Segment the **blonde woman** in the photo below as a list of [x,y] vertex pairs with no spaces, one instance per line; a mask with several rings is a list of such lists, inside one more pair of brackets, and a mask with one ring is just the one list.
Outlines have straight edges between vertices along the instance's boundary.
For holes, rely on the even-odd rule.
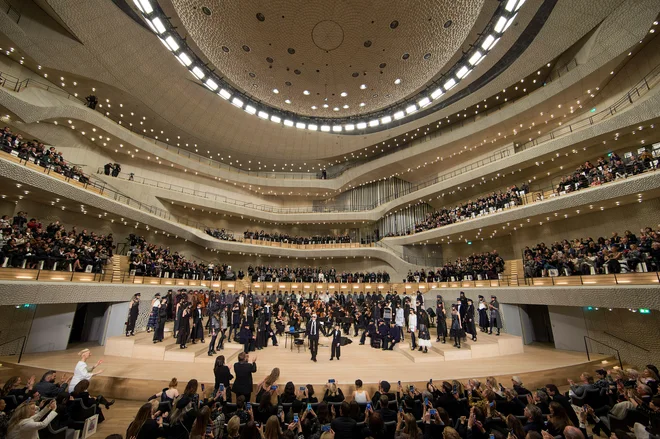
[[96,370],[96,368],[102,364],[104,360],[99,359],[95,365],[91,368],[87,365],[87,361],[92,354],[89,349],[86,348],[78,352],[81,359],[76,365],[74,371],[73,376],[69,384],[68,391],[72,394],[76,385],[83,380],[90,380],[94,376],[103,373],[103,370]]
[[256,401],[260,401],[264,393],[273,390],[276,394],[276,389],[272,389],[273,386],[277,386],[277,381],[280,375],[280,369],[276,367],[276,368],[272,369],[271,373],[266,377],[264,379],[257,387],[258,391],[257,390]]
[[[35,404],[31,402],[26,402],[18,406],[9,421],[8,428],[7,439],[39,439],[38,431],[43,428],[47,427],[57,415],[56,409],[57,405],[55,400],[51,400],[51,402],[37,413],[37,408]],[[42,421],[37,421],[45,417]]]

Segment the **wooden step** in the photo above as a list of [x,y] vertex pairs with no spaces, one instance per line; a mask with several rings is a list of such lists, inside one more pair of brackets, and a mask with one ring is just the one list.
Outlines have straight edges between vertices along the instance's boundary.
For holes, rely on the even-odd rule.
[[404,342],[398,344],[394,347],[393,351],[398,353],[404,356],[410,360],[415,363],[441,362],[445,361],[444,356],[440,353],[430,348],[427,353],[421,352],[418,349],[412,350],[409,343],[402,343]]

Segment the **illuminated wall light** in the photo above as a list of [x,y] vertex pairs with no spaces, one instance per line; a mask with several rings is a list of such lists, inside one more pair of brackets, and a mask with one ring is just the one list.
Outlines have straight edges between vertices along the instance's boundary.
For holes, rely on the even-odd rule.
[[281,118],[275,115],[273,115],[270,120],[275,123],[279,123],[281,122]]
[[467,76],[471,71],[467,66],[463,66],[457,71],[456,76],[460,79],[461,79]]
[[206,87],[213,91],[216,91],[218,88],[218,84],[210,78],[205,81],[205,83]]
[[242,103],[244,102],[237,97],[234,97],[231,102],[233,105],[239,108],[242,108],[244,103]]
[[360,122],[356,124],[356,128],[359,129],[365,129],[367,127],[367,123],[365,122]]
[[402,119],[405,115],[404,111],[399,111],[393,114],[395,120],[397,120]]
[[307,127],[307,129],[312,131],[316,131],[318,130],[318,126],[315,124],[308,124]]
[[248,105],[245,107],[245,111],[249,114],[253,115],[256,114],[257,111],[255,107]]
[[347,131],[354,131],[355,127],[355,125],[353,124],[347,124],[344,126],[344,130]]
[[151,21],[157,32],[157,33],[161,34],[165,32],[167,30],[166,29],[163,23],[159,17],[157,17],[151,20]]
[[484,40],[482,44],[482,49],[488,51],[491,46],[495,40],[495,37],[492,35],[488,35]]
[[496,26],[495,24],[494,31],[498,33],[504,32],[503,31],[505,26],[507,22],[507,21],[506,17],[502,16],[500,16],[497,21]]
[[443,95],[444,93],[441,88],[439,88],[432,92],[431,97],[433,100],[437,99]]
[[231,93],[228,91],[224,89],[219,89],[221,90],[217,93],[224,99],[227,100],[231,97]]
[[413,113],[417,111],[417,106],[415,104],[408,106],[405,111],[408,115]]
[[[506,31],[508,29],[515,19],[517,15],[516,13],[515,15],[510,18],[507,22],[505,26],[503,31]],[[496,42],[492,45],[494,46],[496,43]]]
[[204,78],[205,75],[203,70],[200,67],[196,66],[192,68],[191,73],[200,80]]
[[330,132],[331,128],[329,125],[322,125],[321,128],[320,128],[322,132]]
[[263,111],[259,111],[258,113],[258,117],[263,119],[267,119],[269,118],[269,114]]
[[391,122],[392,120],[392,116],[389,116],[389,115],[382,118],[381,119],[381,123],[386,124]]
[[478,64],[481,60],[483,56],[481,52],[477,50],[470,58],[469,61],[468,59],[469,64],[474,66]]
[[431,103],[431,101],[429,97],[424,97],[417,103],[421,109],[427,106]]
[[139,9],[146,14],[150,14],[153,12],[153,8],[151,5],[149,0],[134,0],[134,2],[138,8]]
[[448,91],[455,86],[457,82],[456,81],[456,80],[452,78],[445,82],[445,83],[443,87],[446,90],[444,91]]
[[171,36],[168,36],[165,40],[165,41],[167,45],[173,52],[178,50],[180,46],[179,45],[175,39]]
[[517,0],[508,0],[505,6],[505,10],[509,11],[507,12],[512,12],[514,9],[517,2]]
[[285,119],[283,123],[284,125],[288,127],[292,127],[294,126],[294,122],[290,120]]
[[342,130],[342,126],[340,125],[335,125],[332,127],[332,131],[335,132],[341,132]]
[[378,119],[374,119],[374,120],[369,121],[368,125],[370,126],[368,127],[375,127],[379,125],[380,123]]
[[297,122],[295,125],[296,128],[300,129],[304,129],[306,128],[306,124],[301,122]]

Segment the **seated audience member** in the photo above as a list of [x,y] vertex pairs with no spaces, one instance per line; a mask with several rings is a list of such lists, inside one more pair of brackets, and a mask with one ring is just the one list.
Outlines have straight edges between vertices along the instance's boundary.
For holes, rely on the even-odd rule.
[[168,431],[164,426],[162,414],[155,411],[151,403],[146,403],[141,406],[136,415],[134,420],[130,424],[126,432],[126,438],[147,439],[156,439],[162,437],[167,437]]
[[331,428],[335,435],[340,438],[355,438],[357,434],[357,422],[353,419],[349,417],[349,404],[345,401],[340,404],[339,412],[339,416],[331,422]]
[[87,407],[96,406],[96,412],[99,416],[99,423],[103,422],[105,418],[100,406],[103,405],[108,409],[115,403],[115,400],[108,401],[102,396],[93,397],[87,392],[90,384],[89,380],[83,379],[74,388],[70,396],[74,399],[81,399],[82,403]]
[[14,411],[9,421],[7,429],[7,439],[38,439],[38,431],[46,427],[54,420],[57,415],[57,405],[55,400],[51,400],[48,404],[43,407],[40,411],[37,411],[37,405],[31,401],[27,401],[18,406]]
[[35,384],[33,388],[37,392],[43,397],[47,397],[52,398],[58,396],[61,392],[66,391],[71,377],[67,378],[64,374],[61,379],[59,384],[55,384],[56,382],[56,371],[50,370],[44,374],[39,382]]

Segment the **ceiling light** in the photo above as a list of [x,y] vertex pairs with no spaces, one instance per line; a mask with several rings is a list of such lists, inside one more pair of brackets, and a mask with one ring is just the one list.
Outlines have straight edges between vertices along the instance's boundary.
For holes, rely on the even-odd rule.
[[467,76],[471,71],[467,66],[463,66],[457,71],[456,76],[460,79],[461,79]]
[[363,129],[367,127],[367,123],[365,122],[360,122],[356,124],[356,128],[359,129]]
[[353,124],[347,124],[344,126],[344,130],[347,131],[353,131],[355,129],[355,125]]
[[405,110],[407,114],[411,114],[417,111],[417,106],[415,104],[408,106]]
[[366,104],[363,102],[362,101],[359,105],[360,107],[364,107]]
[[417,103],[421,109],[427,106],[431,103],[431,101],[429,97],[424,97]]
[[263,119],[267,119],[269,118],[269,114],[263,111],[259,111],[257,115],[258,115],[258,117]]
[[477,50],[470,58],[468,62],[471,64],[469,65],[477,65],[481,60],[482,56],[483,56],[481,52]]
[[281,122],[281,118],[275,115],[273,115],[270,120],[275,123],[279,123]]
[[287,99],[285,101],[286,104],[291,104],[291,100]]
[[290,120],[285,119],[283,123],[284,125],[288,127],[292,127],[294,126],[294,122]]
[[345,97],[347,96],[347,92],[341,92],[340,95],[341,97]]
[[217,90],[218,89],[218,85],[210,78],[206,80],[205,85],[210,89],[213,91]]
[[491,46],[495,40],[495,37],[492,35],[488,35],[484,40],[481,47],[483,49],[487,51]]
[[507,22],[507,21],[506,17],[502,16],[500,16],[494,28],[494,31],[498,33],[501,33],[503,30]]
[[180,47],[176,40],[170,35],[165,40],[166,43],[169,48],[173,51],[177,51],[179,48]]
[[200,67],[196,66],[192,68],[191,73],[199,79],[201,80],[205,75],[203,70]]
[[134,0],[134,2],[138,7],[140,10],[146,14],[150,14],[153,12],[153,8],[151,5],[149,0]]
[[321,128],[320,128],[322,132],[330,132],[331,128],[329,125],[322,125]]
[[318,130],[318,126],[314,124],[308,124],[307,127],[308,130],[316,131]]
[[219,93],[218,94],[223,98],[227,100],[228,99],[231,97],[231,93],[228,91],[224,89],[220,89]]
[[401,79],[397,78],[398,79],[395,79],[394,83],[395,85],[399,85],[401,83]]
[[344,110],[345,109],[348,109],[350,107],[348,106],[350,105],[347,104],[343,105]]
[[365,84],[361,84],[360,87],[360,89],[364,89],[363,90],[367,88],[367,85]]
[[279,90],[276,88],[272,90],[273,93],[278,94],[279,94]]
[[505,6],[505,8],[508,12],[512,12],[514,9],[515,5],[517,2],[517,0],[508,0]]
[[392,120],[392,116],[388,116],[390,115],[381,118],[381,123],[386,124],[391,122]]
[[152,20],[151,21],[153,25],[157,31],[157,33],[161,34],[165,32],[167,30],[166,29],[163,23],[159,17],[157,17]]
[[256,114],[257,111],[256,108],[250,105],[248,105],[245,107],[245,111],[250,114],[252,115]]
[[333,110],[334,111],[336,112],[340,110],[339,109],[338,107],[334,107]]
[[244,103],[242,103],[244,102],[237,97],[234,97],[231,102],[234,105],[239,108],[242,108]]
[[330,106],[327,104],[323,104],[323,108],[327,108]]
[[183,52],[178,55],[177,56],[177,57],[183,65],[188,66],[192,65],[192,61],[190,57],[184,52]]
[[404,111],[399,111],[395,113],[394,114],[393,116],[395,120],[398,120],[404,117],[405,115]]
[[304,90],[303,93],[305,95],[310,95],[310,92],[308,90]]
[[332,131],[335,132],[341,132],[342,130],[342,126],[340,125],[336,125],[332,127]]
[[296,128],[301,129],[305,129],[306,125],[306,124],[301,122],[297,122],[295,125]]
[[441,88],[437,88],[431,95],[431,98],[434,100],[442,96],[443,94],[443,92]]
[[379,121],[378,119],[374,119],[374,120],[369,121],[369,127],[375,127],[379,125]]
[[447,81],[446,81],[443,87],[446,90],[444,91],[448,91],[456,85],[456,81],[452,78],[451,78]]

